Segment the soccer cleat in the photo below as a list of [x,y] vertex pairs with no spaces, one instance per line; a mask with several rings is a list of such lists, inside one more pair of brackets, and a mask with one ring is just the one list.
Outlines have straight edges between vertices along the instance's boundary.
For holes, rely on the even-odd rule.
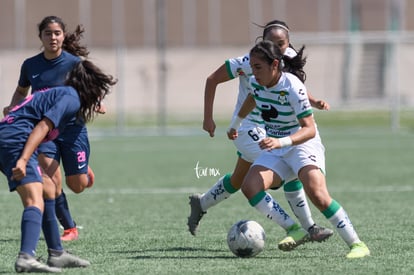
[[362,242],[358,242],[360,243],[355,243],[350,246],[351,250],[346,256],[346,258],[351,259],[362,258],[370,255],[370,251],[367,246]]
[[313,241],[322,242],[326,240],[332,236],[334,232],[331,229],[322,227],[323,226],[313,225],[313,226],[309,228],[308,232],[310,237],[310,241]]
[[61,235],[61,240],[64,241],[70,241],[77,240],[78,238],[78,230],[75,225],[75,227],[64,230],[62,237]]
[[15,271],[19,273],[24,272],[55,273],[59,273],[63,270],[57,267],[52,267],[40,262],[34,257],[26,253],[22,252],[20,252],[15,263]]
[[280,250],[285,251],[290,251],[296,248],[296,247],[309,241],[310,239],[308,232],[302,228],[297,224],[293,224],[287,231],[287,235],[283,240],[279,242],[278,247]]
[[202,210],[200,200],[202,195],[200,194],[194,194],[189,197],[190,201],[189,203],[191,208],[191,212],[187,223],[190,233],[195,236],[201,219],[207,212]]
[[88,179],[88,183],[86,187],[87,188],[89,188],[93,186],[95,177],[93,170],[88,166],[88,170],[87,175]]
[[64,250],[59,251],[59,250],[48,249],[49,255],[47,262],[48,265],[50,266],[62,268],[88,267],[90,264],[90,262],[86,260],[80,258],[72,254],[71,254]]

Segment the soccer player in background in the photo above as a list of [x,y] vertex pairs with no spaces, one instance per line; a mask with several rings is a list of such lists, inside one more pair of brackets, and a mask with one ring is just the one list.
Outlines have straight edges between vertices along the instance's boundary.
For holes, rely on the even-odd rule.
[[[32,93],[47,88],[63,85],[67,75],[80,60],[87,57],[89,53],[85,46],[80,45],[79,41],[84,31],[82,27],[78,25],[74,33],[66,32],[66,26],[62,19],[56,16],[47,16],[38,24],[38,35],[42,43],[43,51],[33,57],[26,59],[22,65],[18,85],[13,95],[10,105],[4,108],[3,112],[5,116],[11,109],[28,95],[30,87]],[[62,240],[69,241],[78,239],[78,231],[74,220],[71,215],[66,197],[62,187],[62,176],[59,168],[60,160],[60,153],[64,153],[63,148],[59,148],[59,143],[51,142],[41,144],[39,148],[39,161],[46,174],[48,174],[56,185],[56,211],[57,217],[64,229]],[[80,135],[87,135],[87,128],[81,125],[81,128],[72,131],[78,131]],[[93,171],[89,168],[90,177],[93,178]]]
[[273,206],[276,202],[266,190],[279,187],[293,178],[299,178],[312,202],[330,222],[345,242],[351,248],[345,257],[350,259],[366,257],[370,255],[369,249],[359,238],[347,214],[341,205],[330,196],[327,187],[325,175],[325,150],[318,132],[311,105],[303,81],[293,74],[281,71],[281,62],[285,58],[278,45],[266,40],[256,44],[250,51],[250,64],[252,68],[253,75],[250,79],[250,92],[232,123],[228,132],[228,137],[233,140],[238,138],[238,129],[242,120],[255,108],[259,108],[264,115],[266,133],[267,137],[260,141],[259,145],[263,152],[254,162],[244,179],[241,189],[251,205],[270,219],[277,214]]
[[[217,204],[239,190],[246,174],[252,164],[262,151],[257,144],[265,137],[264,122],[260,110],[255,109],[243,120],[238,137],[234,142],[238,152],[238,159],[234,171],[221,178],[205,194],[194,194],[190,196],[191,213],[188,219],[189,232],[195,235],[202,217],[209,208]],[[282,227],[286,230],[287,235],[278,245],[281,250],[291,250],[309,239],[320,242],[327,239],[333,234],[332,230],[319,226],[313,221],[310,209],[301,183],[297,180],[293,180],[284,184],[285,195],[294,213],[301,223],[302,229],[298,224],[284,223]],[[213,137],[216,126],[213,117],[213,105],[217,85],[235,78],[239,77],[239,90],[237,104],[232,116],[236,116],[244,100],[248,94],[248,81],[252,73],[249,61],[249,54],[229,59],[207,78],[205,90],[205,96],[203,129]],[[263,39],[270,40],[279,45],[290,62],[299,62],[295,66],[300,69],[295,72],[305,75],[302,68],[306,62],[302,58],[303,49],[298,53],[290,43],[289,36],[290,31],[285,21],[273,20],[263,26]],[[317,100],[309,94],[312,106],[324,110],[329,109],[329,104],[322,100]],[[286,66],[284,70],[292,69]]]
[[[73,129],[92,120],[101,100],[108,94],[110,87],[116,83],[112,76],[104,74],[101,70],[88,60],[78,61],[70,73],[65,85],[39,91],[29,96],[22,102],[12,108],[0,123],[0,170],[7,178],[10,192],[16,191],[20,197],[24,208],[21,219],[21,241],[20,250],[15,265],[15,271],[20,272],[61,272],[61,268],[72,267],[86,267],[90,265],[88,261],[66,252],[63,248],[56,219],[54,196],[56,192],[56,186],[47,174],[42,174],[37,149],[41,143],[64,136],[63,143],[69,148],[74,145],[79,136],[71,136],[75,133]],[[34,257],[42,229],[48,250],[47,265],[41,262]],[[77,188],[79,192],[83,191],[90,181],[86,170],[78,176]],[[88,166],[88,158],[84,158],[84,163]]]

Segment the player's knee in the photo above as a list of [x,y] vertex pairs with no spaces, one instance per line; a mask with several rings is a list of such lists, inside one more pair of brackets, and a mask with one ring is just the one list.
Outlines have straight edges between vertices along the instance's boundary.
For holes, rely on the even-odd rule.
[[84,191],[88,183],[87,180],[83,179],[84,178],[79,177],[68,179],[69,178],[68,176],[66,183],[67,181],[67,186],[75,193],[80,193]]

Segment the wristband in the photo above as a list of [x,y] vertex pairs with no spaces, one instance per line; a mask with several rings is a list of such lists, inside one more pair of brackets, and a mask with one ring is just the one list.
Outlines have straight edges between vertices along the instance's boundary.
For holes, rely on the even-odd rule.
[[281,148],[287,147],[292,145],[292,139],[288,136],[286,137],[280,138],[278,139],[280,144]]
[[237,116],[233,117],[232,121],[229,127],[229,129],[233,129],[238,130],[238,129],[241,125],[243,118],[238,117],[240,116]]

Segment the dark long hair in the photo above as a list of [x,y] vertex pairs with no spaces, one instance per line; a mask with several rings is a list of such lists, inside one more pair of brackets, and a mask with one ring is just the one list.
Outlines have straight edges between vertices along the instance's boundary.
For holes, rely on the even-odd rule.
[[257,43],[250,51],[250,55],[254,55],[264,61],[270,65],[275,59],[279,61],[279,69],[282,71],[291,73],[295,75],[303,82],[306,80],[306,74],[303,69],[306,62],[306,58],[303,58],[304,45],[294,58],[287,57],[286,55],[282,54],[280,47],[269,40],[264,40]]
[[38,25],[39,37],[41,37],[41,32],[46,28],[48,24],[53,23],[58,23],[64,33],[65,37],[62,47],[64,50],[74,55],[86,58],[90,54],[86,46],[80,44],[80,41],[85,31],[82,25],[77,26],[74,32],[66,32],[66,25],[60,17],[54,16],[46,16]]
[[250,56],[254,56],[264,61],[269,65],[271,65],[272,64],[274,60],[278,60],[280,63],[283,58],[283,55],[279,47],[271,41],[269,40],[265,40],[258,42],[250,51]]
[[72,86],[79,94],[81,105],[78,115],[85,123],[91,121],[94,117],[96,113],[95,111],[100,105],[101,100],[109,93],[111,86],[115,85],[117,81],[113,76],[105,74],[95,65],[89,60],[85,59],[77,63],[77,64],[69,74],[67,79],[64,85]]
[[304,44],[300,49],[299,51],[294,50],[296,51],[296,55],[292,58],[286,55],[283,56],[284,66],[283,71],[291,73],[298,77],[303,83],[305,82],[306,78],[306,74],[303,68],[305,67],[307,57],[304,57],[303,54],[305,48]]

